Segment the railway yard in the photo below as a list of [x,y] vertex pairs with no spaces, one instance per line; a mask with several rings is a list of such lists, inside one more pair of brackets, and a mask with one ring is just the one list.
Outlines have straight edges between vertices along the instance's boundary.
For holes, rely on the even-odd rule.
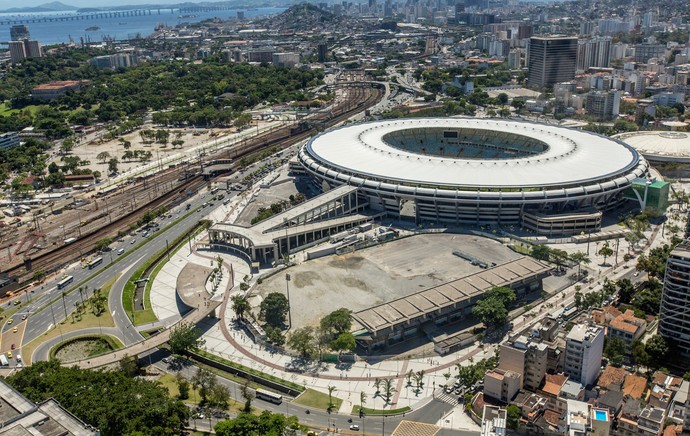
[[231,171],[236,171],[247,163],[241,159],[268,149],[281,149],[307,138],[316,130],[336,125],[354,114],[374,105],[382,97],[382,90],[368,85],[347,82],[336,86],[336,98],[330,107],[311,114],[290,125],[260,133],[229,145],[212,154],[201,153],[191,161],[170,165],[166,163],[155,173],[132,177],[107,189],[75,191],[73,197],[60,198],[32,209],[22,220],[0,227],[0,277],[7,277],[12,282],[4,288],[5,293],[26,287],[33,281],[95,250],[97,242],[105,238],[116,238],[133,229],[146,212],[162,208],[169,209],[195,193],[207,183],[201,173],[201,168],[221,159],[232,159]]

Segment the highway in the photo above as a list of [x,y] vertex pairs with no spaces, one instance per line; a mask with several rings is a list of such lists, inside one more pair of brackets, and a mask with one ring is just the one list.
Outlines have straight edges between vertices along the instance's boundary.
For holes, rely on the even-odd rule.
[[[0,352],[4,352],[10,347],[9,343],[26,344],[38,337],[63,320],[74,310],[77,302],[88,299],[96,288],[100,288],[114,277],[119,276],[112,288],[107,306],[111,309],[116,328],[122,332],[121,338],[127,346],[144,339],[132,325],[124,311],[122,303],[122,289],[134,272],[153,255],[166,247],[166,240],[170,242],[186,232],[202,218],[202,212],[198,211],[191,214],[170,228],[152,233],[146,242],[142,244],[143,237],[134,233],[119,240],[111,245],[111,250],[102,254],[104,262],[93,269],[83,268],[79,265],[73,267],[47,282],[34,294],[30,293],[25,297],[31,299],[30,303],[14,316],[13,325],[7,319],[2,329],[3,337],[0,346]],[[190,204],[191,211],[206,201],[208,194],[204,193],[193,197],[167,214],[165,218],[157,218],[161,230],[185,214],[185,204]],[[74,277],[73,283],[64,289],[58,289],[57,284],[66,274]],[[23,314],[29,315],[26,321],[19,321]],[[82,294],[76,289],[79,285],[85,287]],[[116,254],[120,247],[126,251],[120,255]],[[61,297],[63,290],[68,292],[63,301]],[[12,333],[15,326],[19,332]]]

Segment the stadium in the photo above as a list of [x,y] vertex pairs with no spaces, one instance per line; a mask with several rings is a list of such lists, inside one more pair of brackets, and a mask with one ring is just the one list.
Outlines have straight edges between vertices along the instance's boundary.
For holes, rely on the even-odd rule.
[[437,118],[387,120],[349,125],[327,131],[309,140],[298,152],[299,163],[325,192],[340,185],[356,186],[371,210],[384,212],[391,217],[424,222],[460,225],[518,225],[541,234],[572,234],[600,229],[602,212],[620,206],[634,180],[648,176],[648,163],[636,150],[622,141],[582,131],[542,124],[492,119]]

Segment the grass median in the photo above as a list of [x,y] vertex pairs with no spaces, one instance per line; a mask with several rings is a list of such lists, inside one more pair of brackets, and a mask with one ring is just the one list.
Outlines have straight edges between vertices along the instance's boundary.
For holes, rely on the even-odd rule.
[[[39,336],[28,344],[22,346],[22,350],[24,359],[31,363],[31,357],[36,348],[42,343],[67,333],[77,330],[89,328],[114,327],[114,322],[111,314],[107,308],[97,316],[90,309],[83,313],[79,319],[69,317],[46,331],[43,335]],[[117,275],[104,284],[101,290],[101,294],[107,299],[113,285],[119,276]]]
[[[293,404],[297,404],[316,409],[325,410],[329,407],[329,395],[309,388],[293,400]],[[338,411],[341,405],[343,400],[334,396],[332,396],[333,411]]]
[[[398,415],[409,412],[413,409],[407,406],[406,407],[395,409],[373,409],[365,407],[362,407],[362,411],[368,416],[379,416],[384,415],[388,416],[393,415]],[[352,414],[358,415],[360,411],[360,407],[361,406],[357,405],[352,407]]]

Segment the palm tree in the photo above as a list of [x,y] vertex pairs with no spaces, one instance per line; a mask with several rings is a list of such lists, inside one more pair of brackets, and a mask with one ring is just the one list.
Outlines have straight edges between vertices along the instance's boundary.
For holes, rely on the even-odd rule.
[[360,394],[360,411],[363,411],[363,407],[366,402],[367,396],[364,391],[361,391]]
[[332,393],[338,389],[334,386],[330,385],[327,387],[328,391],[329,401],[328,409],[329,411],[332,409],[333,405],[332,397]]
[[67,292],[62,292],[63,309],[64,309],[65,316],[65,320],[66,320],[68,316],[66,310],[66,305],[65,298],[67,294],[65,293]]
[[586,264],[586,265],[590,263],[591,261],[590,257],[584,252],[576,252],[574,253],[573,253],[569,256],[571,261],[576,262],[578,266],[578,277],[582,276],[581,275],[581,265],[582,263]]
[[249,312],[251,308],[249,303],[246,297],[241,295],[236,295],[231,298],[232,302],[232,308],[236,315],[238,319],[244,319],[244,315]]

